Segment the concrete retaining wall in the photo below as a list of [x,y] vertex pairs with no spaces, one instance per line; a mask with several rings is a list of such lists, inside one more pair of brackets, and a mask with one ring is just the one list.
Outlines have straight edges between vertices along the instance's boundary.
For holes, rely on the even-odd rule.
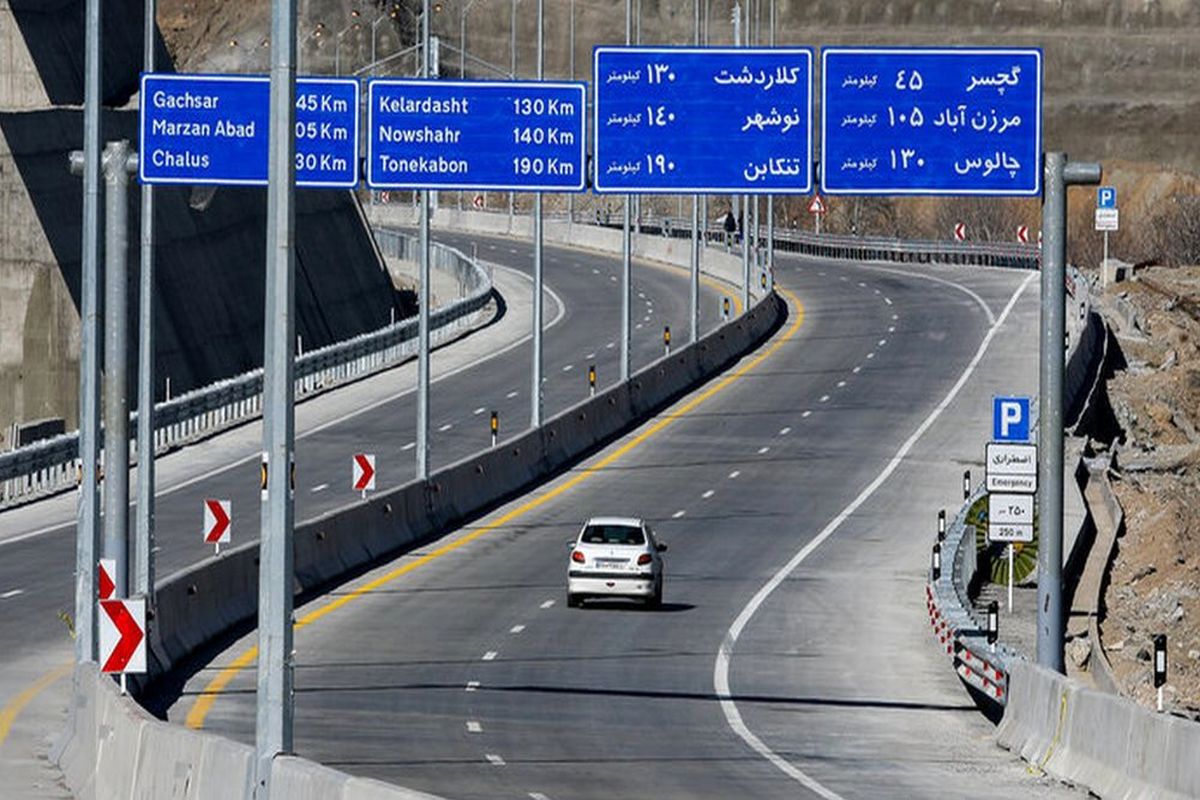
[[997,734],[999,743],[1051,775],[1083,786],[1102,797],[1200,798],[1200,724],[1176,717],[1154,713],[1126,699],[1085,688],[1063,676],[1022,660],[1011,665],[1009,682],[1010,698]]

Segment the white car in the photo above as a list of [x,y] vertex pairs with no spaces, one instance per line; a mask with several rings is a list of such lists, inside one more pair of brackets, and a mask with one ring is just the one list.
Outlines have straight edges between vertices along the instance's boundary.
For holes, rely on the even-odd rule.
[[663,564],[661,553],[667,550],[666,544],[657,542],[652,529],[642,519],[623,517],[593,517],[585,523],[576,540],[569,542],[568,582],[567,603],[569,607],[579,607],[584,599],[593,598],[623,597],[643,600],[649,607],[658,607],[662,604],[663,584]]

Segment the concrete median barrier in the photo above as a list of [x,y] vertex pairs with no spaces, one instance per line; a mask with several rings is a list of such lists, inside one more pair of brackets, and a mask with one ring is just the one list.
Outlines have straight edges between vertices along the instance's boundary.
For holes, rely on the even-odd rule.
[[996,737],[1000,745],[1015,752],[1036,767],[1060,779],[1083,786],[1101,797],[1200,798],[1200,723],[1149,711],[1124,698],[1085,688],[1066,677],[1025,661],[1016,661],[1010,667],[1010,697]]

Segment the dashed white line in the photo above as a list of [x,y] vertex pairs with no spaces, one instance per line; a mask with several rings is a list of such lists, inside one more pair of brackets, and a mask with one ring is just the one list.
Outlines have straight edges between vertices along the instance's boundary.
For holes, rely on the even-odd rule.
[[643,328],[644,327],[642,323],[638,323],[634,328],[639,330]]
[[513,390],[506,394],[506,398],[509,399],[516,397],[518,395],[518,391]]
[[598,269],[594,268],[592,270],[593,273],[598,275],[600,272]]
[[802,418],[806,418],[810,416],[811,416],[812,412],[811,410],[806,410],[801,414]]
[[487,651],[482,657],[482,661],[491,661],[495,660],[498,655],[498,651]]
[[895,326],[889,326],[888,331],[890,333],[894,333],[896,329]]
[[22,589],[15,589],[6,592],[0,595],[0,599],[9,599],[24,593]]
[[550,800],[549,796],[539,792],[529,792],[528,797],[532,800]]
[[609,280],[612,282],[617,282],[617,277],[615,276],[609,276]]
[[862,288],[867,288],[867,285],[863,282],[858,282],[857,285]]
[[644,292],[638,292],[637,295],[640,299],[645,299],[646,296],[645,296]]
[[591,359],[595,358],[596,353],[592,352],[587,354],[585,357],[587,359]]
[[891,299],[888,297],[884,297],[884,300],[886,304],[891,305],[893,304]]
[[827,394],[821,397],[819,401],[820,403],[824,403],[828,401],[831,397]]
[[650,316],[648,315],[643,317],[643,322],[649,322],[650,320]]
[[841,388],[845,387],[846,383],[846,381],[845,380],[841,380],[836,384],[837,388]]
[[874,352],[871,352],[867,354],[866,358],[868,359],[872,359],[876,356]]
[[474,414],[472,415],[479,415],[483,413],[484,413],[485,409],[484,407],[480,407],[475,409],[472,413]]
[[496,245],[492,244],[487,244],[488,249],[493,250],[497,249]]
[[678,510],[672,514],[672,519],[676,519],[680,518],[684,516],[686,512],[685,510]]
[[855,366],[852,370],[853,373],[858,374],[861,370],[861,365],[857,366]]
[[562,369],[563,372],[567,372],[571,371],[574,367],[574,365],[572,364],[566,364]]
[[610,342],[605,345],[606,349],[611,349],[615,348],[615,342]]
[[783,436],[787,435],[791,432],[792,428],[790,426],[786,426],[780,430],[779,435]]
[[555,600],[551,599],[542,602],[540,605],[540,609],[549,609],[555,604]]
[[472,681],[468,681],[463,691],[472,692],[477,691],[480,685],[480,681],[473,680]]
[[416,446],[416,442],[410,442],[406,444],[400,449],[403,451],[407,451],[412,449]]
[[482,728],[481,723],[475,720],[470,720],[465,723],[468,733],[482,733]]
[[526,626],[522,624],[518,624],[511,627],[509,633],[512,634],[518,634],[524,631]]
[[711,498],[714,494],[714,490],[705,490],[701,495],[703,499],[707,499]]
[[513,248],[509,248],[510,255],[511,254],[517,254],[518,251],[517,250]]
[[453,427],[453,423],[446,423],[438,428],[438,432],[444,432],[449,430]]
[[322,483],[311,488],[309,493],[316,493],[322,491],[327,488],[328,488],[329,484],[327,483]]
[[888,340],[884,339],[880,339],[877,344],[879,345],[877,346],[885,346]]
[[486,754],[485,757],[487,761],[496,766],[504,766],[506,762],[504,760],[500,755],[496,754]]
[[822,277],[826,276],[826,273],[824,272],[818,272],[818,275]]
[[881,294],[881,290],[877,288],[874,291],[877,295]]
[[766,453],[770,450],[770,446],[761,446],[757,452],[761,455]]
[[894,314],[893,314],[891,318],[893,321],[897,321],[899,319],[898,315]]
[[740,471],[739,470],[735,470],[730,473],[729,472],[728,478],[731,479],[735,479],[740,475]]

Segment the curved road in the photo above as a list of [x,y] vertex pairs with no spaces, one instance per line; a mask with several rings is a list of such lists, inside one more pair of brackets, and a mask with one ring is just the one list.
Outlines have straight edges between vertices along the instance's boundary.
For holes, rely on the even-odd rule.
[[[936,797],[1066,796],[1067,790],[1028,775],[1023,764],[991,743],[992,728],[975,709],[928,632],[922,589],[936,510],[957,506],[962,465],[980,463],[993,391],[1028,391],[1036,382],[1037,287],[1027,272],[929,268],[910,270],[780,259],[776,282],[790,299],[790,320],[772,341],[728,374],[539,491],[432,545],[339,588],[337,610],[309,621],[330,599],[322,598],[297,611],[296,748],[299,754],[343,770],[457,798]],[[669,544],[665,608],[656,614],[619,602],[565,608],[566,545],[584,518],[601,513],[644,515]],[[225,667],[255,639],[251,634],[191,679],[170,718],[252,743],[254,673]]]
[[[477,240],[480,258],[501,266],[496,279],[508,288],[509,317],[435,354],[431,398],[431,462],[434,469],[488,446],[490,410],[500,412],[501,440],[528,428],[531,352],[527,324],[531,290],[532,247],[526,242],[438,233],[434,238],[465,249]],[[63,612],[72,613],[75,494],[65,494],[0,514],[0,639],[6,643],[0,687],[0,764],[12,753],[13,741],[5,745],[10,705],[33,682],[72,657]],[[379,490],[413,479],[415,426],[414,362],[301,404],[297,409],[297,519],[309,518],[356,499],[349,486],[351,453],[376,452]],[[617,380],[620,259],[567,248],[546,247],[545,413],[547,417],[587,396],[587,367],[595,363],[601,388]],[[257,464],[262,428],[255,422],[160,458],[156,540],[159,578],[213,555],[200,539],[201,502],[206,496],[232,499],[234,544],[257,539],[260,522]],[[637,263],[634,270],[633,368],[661,356],[662,325],[670,324],[678,341],[686,340],[687,282],[686,271]],[[713,285],[703,287],[702,327],[707,329],[717,323],[718,294]],[[35,721],[17,718],[16,729],[41,739],[48,730],[28,730]],[[492,340],[505,325],[525,325],[502,342]],[[480,353],[478,363],[457,364],[449,373],[443,364],[464,361],[463,353]]]

